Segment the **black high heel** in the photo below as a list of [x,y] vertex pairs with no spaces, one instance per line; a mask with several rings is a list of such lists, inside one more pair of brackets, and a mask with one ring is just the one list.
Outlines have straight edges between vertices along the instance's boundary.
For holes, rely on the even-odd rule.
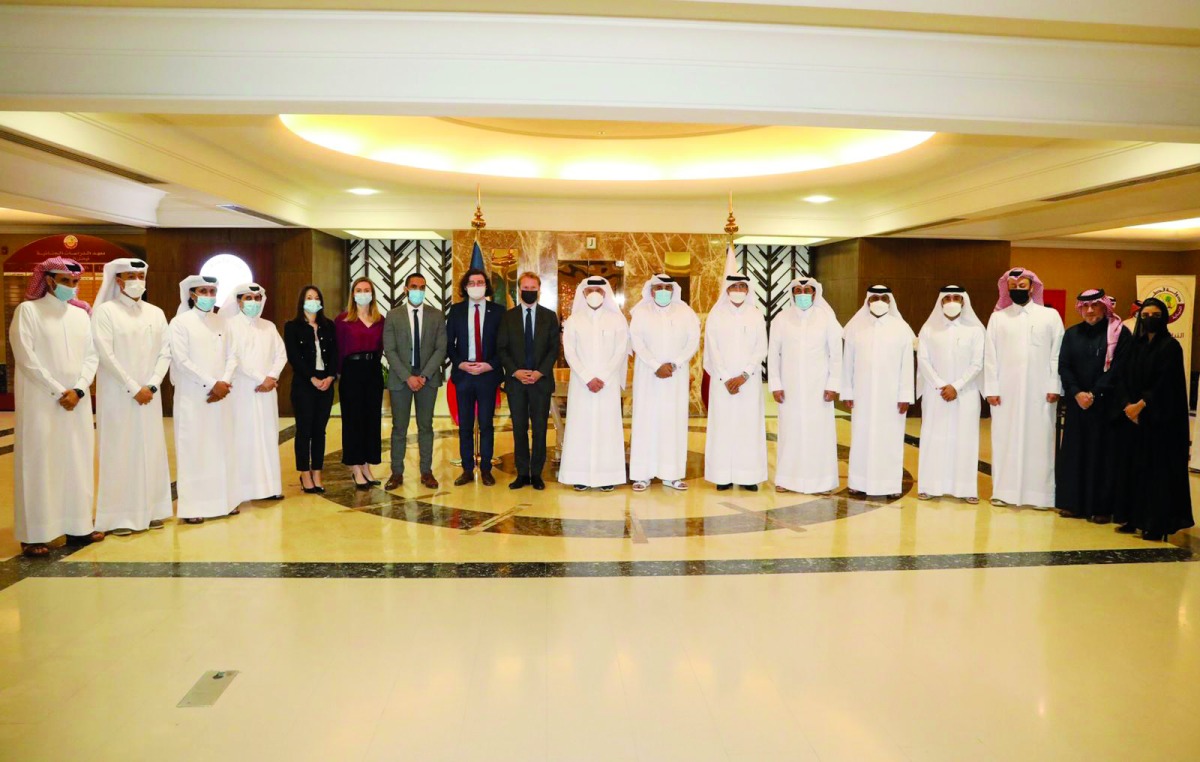
[[370,481],[362,482],[361,483],[357,481],[357,478],[352,475],[352,478],[354,482],[356,489],[362,491],[366,491],[371,489],[373,485]]
[[308,494],[319,494],[315,486],[306,488],[304,487],[302,477],[299,481],[303,493]]

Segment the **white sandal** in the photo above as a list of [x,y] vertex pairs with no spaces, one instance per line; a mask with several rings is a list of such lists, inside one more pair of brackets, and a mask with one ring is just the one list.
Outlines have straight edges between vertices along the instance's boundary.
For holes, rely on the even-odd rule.
[[632,486],[632,490],[635,492],[642,492],[646,490],[649,486],[649,481],[635,481]]
[[665,487],[679,491],[685,491],[688,489],[688,485],[683,480],[673,480],[669,481],[665,480],[661,484]]

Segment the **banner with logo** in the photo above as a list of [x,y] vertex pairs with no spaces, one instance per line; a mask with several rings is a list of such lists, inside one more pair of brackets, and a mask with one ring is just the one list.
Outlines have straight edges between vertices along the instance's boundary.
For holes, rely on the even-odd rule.
[[1163,302],[1168,308],[1168,330],[1182,345],[1185,369],[1185,376],[1190,391],[1193,321],[1196,276],[1192,275],[1137,275],[1137,293],[1139,299],[1156,298]]

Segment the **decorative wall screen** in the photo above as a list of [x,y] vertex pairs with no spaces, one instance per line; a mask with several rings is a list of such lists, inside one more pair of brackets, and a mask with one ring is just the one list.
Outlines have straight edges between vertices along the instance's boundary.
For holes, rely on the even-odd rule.
[[[814,275],[812,259],[808,246],[795,246],[746,244],[735,246],[735,254],[742,273],[750,277],[752,290],[767,320],[768,335],[773,321],[790,297],[789,283],[795,278]],[[763,362],[763,377],[767,376],[767,362]]]
[[429,304],[446,312],[453,302],[452,246],[449,240],[362,239],[350,241],[348,246],[350,282],[360,277],[369,277],[376,290],[381,310],[385,313],[403,299],[405,278],[411,273],[420,273],[427,281],[426,298]]

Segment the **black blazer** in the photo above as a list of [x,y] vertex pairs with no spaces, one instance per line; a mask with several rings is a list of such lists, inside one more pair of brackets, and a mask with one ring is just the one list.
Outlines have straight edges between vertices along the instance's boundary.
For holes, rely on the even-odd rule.
[[[460,363],[469,361],[470,338],[473,331],[473,312],[468,301],[461,301],[451,306],[446,323],[447,347],[447,356],[451,364],[450,376],[457,386],[469,375],[458,367]],[[494,370],[488,373],[480,374],[475,378],[497,384],[501,381],[501,366],[497,352],[500,327],[505,311],[503,306],[487,300],[484,304],[485,313],[482,328],[482,342],[481,359],[493,366]]]
[[[534,367],[529,369],[541,371],[542,377],[535,386],[548,393],[554,390],[554,368],[558,355],[561,331],[557,315],[552,311],[538,304],[534,320]],[[501,322],[498,349],[507,384],[521,384],[517,380],[508,381],[518,369],[524,369],[525,347],[522,305],[506,311]]]
[[[287,358],[293,369],[293,383],[303,382],[308,383],[310,379],[318,374],[316,367],[316,344],[313,331],[307,321],[300,319],[293,319],[284,325],[284,341]],[[324,376],[335,376],[338,362],[335,327],[332,321],[327,320],[318,324],[322,358],[325,367]]]

